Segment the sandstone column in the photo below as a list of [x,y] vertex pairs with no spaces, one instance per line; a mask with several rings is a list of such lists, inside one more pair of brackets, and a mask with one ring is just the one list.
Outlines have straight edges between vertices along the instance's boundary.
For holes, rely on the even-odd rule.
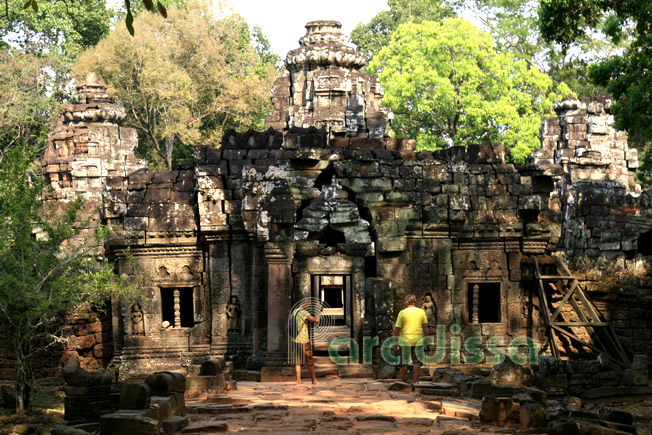
[[270,367],[280,367],[286,363],[287,351],[287,330],[288,318],[291,307],[292,281],[291,270],[291,255],[287,254],[292,252],[293,245],[289,243],[277,243],[267,242],[265,246],[265,255],[268,266],[268,289],[267,293],[268,303],[267,326],[267,346],[266,365]]

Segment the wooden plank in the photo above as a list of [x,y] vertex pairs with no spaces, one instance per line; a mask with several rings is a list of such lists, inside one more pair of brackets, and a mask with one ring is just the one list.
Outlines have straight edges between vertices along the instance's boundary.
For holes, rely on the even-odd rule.
[[592,320],[596,321],[600,321],[600,317],[599,314],[582,289],[580,289],[577,293],[580,299],[592,318]]
[[551,322],[554,322],[561,312],[561,310],[568,300],[570,298],[577,287],[577,280],[574,279],[570,289],[568,290],[567,291],[559,305],[553,314],[551,318]]
[[[558,347],[557,349],[556,337],[555,333],[550,324],[550,314],[548,309],[547,300],[545,295],[545,291],[542,280],[538,279],[539,289],[539,296],[540,310],[542,311],[544,319],[544,323],[546,327],[546,333],[548,337],[551,348],[552,353],[554,357],[558,359],[560,357]],[[535,263],[535,272],[537,279],[540,275],[540,271],[537,259],[535,257],[534,265]]]
[[606,322],[551,322],[552,325],[560,326],[573,327],[604,327],[608,325],[608,323]]
[[575,279],[574,276],[570,275],[569,276],[563,275],[542,275],[541,274],[540,279],[545,280],[570,280]]
[[608,324],[607,329],[608,335],[612,336],[612,340],[614,341],[623,360],[623,361],[627,363],[628,368],[631,367],[632,362],[629,358],[616,333],[612,324]]
[[[573,307],[576,313],[582,322],[589,323],[589,320],[585,315],[581,308],[579,306],[577,302],[572,298],[569,301]],[[585,328],[591,337],[596,343],[600,347],[606,351],[607,350],[606,346],[602,342],[599,336],[597,335],[595,330],[592,327],[588,326]]]

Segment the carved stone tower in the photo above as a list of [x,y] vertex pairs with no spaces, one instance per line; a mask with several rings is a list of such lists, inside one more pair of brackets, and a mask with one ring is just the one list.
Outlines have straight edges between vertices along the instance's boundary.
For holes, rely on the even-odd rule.
[[45,176],[56,196],[66,200],[80,194],[84,194],[88,200],[100,200],[107,176],[125,176],[137,170],[146,168],[146,162],[133,156],[137,143],[137,134],[135,129],[120,126],[126,115],[123,107],[114,103],[114,97],[106,92],[106,86],[98,82],[97,76],[93,73],[89,73],[85,83],[77,86],[77,103],[63,106],[57,126],[49,139],[42,163]]
[[265,121],[265,128],[273,128],[280,131],[288,130],[293,127],[306,128],[310,127],[325,128],[329,138],[338,137],[360,137],[381,138],[389,136],[392,114],[390,110],[381,106],[383,91],[376,75],[360,73],[359,69],[365,65],[366,60],[360,52],[350,45],[349,38],[341,33],[341,23],[336,21],[313,21],[306,24],[307,33],[299,41],[300,47],[288,53],[285,62],[286,70],[282,76],[276,80],[272,89],[272,101],[274,108]]

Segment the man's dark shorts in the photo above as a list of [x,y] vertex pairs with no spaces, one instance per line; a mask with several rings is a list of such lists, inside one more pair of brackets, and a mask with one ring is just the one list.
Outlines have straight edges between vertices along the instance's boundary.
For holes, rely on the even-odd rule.
[[403,361],[403,349],[401,348],[400,356],[401,360],[399,366],[406,366],[410,365],[419,366],[423,366],[423,362],[417,357],[416,348],[419,346],[410,346],[411,361]]
[[312,347],[310,343],[299,343],[293,342],[293,352],[296,358],[295,364],[299,364],[300,365],[304,364],[308,366],[313,366],[314,364],[313,352]]

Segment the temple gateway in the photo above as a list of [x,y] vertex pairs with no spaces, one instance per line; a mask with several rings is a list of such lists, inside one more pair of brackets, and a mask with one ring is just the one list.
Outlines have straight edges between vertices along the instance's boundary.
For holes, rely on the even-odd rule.
[[[86,195],[89,209],[101,208],[93,220],[111,225],[106,255],[117,260],[119,275],[145,274],[147,297],[133,307],[113,303],[111,321],[103,324],[102,339],[69,351],[83,360],[118,365],[123,376],[187,367],[217,356],[260,363],[262,380],[278,379],[286,364],[288,315],[294,303],[309,296],[328,304],[331,328],[315,340],[315,352],[324,354],[334,337],[347,337],[360,344],[359,363],[363,363],[362,344],[366,337],[388,338],[404,295],[413,292],[430,317],[445,332],[447,353],[442,363],[456,363],[453,343],[480,336],[480,348],[503,351],[517,338],[527,338],[556,355],[573,356],[596,350],[627,369],[632,353],[650,354],[650,284],[646,275],[652,217],[650,195],[635,184],[636,150],[628,148],[626,134],[614,130],[609,97],[594,101],[568,99],[555,105],[556,117],[545,119],[540,132],[542,147],[533,154],[532,165],[518,168],[504,161],[504,149],[488,144],[415,153],[415,140],[389,137],[393,113],[382,105],[383,90],[376,75],[359,72],[366,60],[349,42],[337,21],[310,21],[298,48],[287,53],[284,72],[272,87],[273,109],[265,121],[265,131],[229,132],[213,147],[196,147],[194,160],[170,172],[148,172],[144,161],[135,158],[136,130],[120,126],[126,113],[92,74],[78,89],[79,103],[65,106],[43,160],[44,173],[55,192],[51,200],[64,204],[79,193]],[[384,367],[375,347],[371,366],[379,375]],[[134,270],[124,254],[128,247],[141,269]]]

